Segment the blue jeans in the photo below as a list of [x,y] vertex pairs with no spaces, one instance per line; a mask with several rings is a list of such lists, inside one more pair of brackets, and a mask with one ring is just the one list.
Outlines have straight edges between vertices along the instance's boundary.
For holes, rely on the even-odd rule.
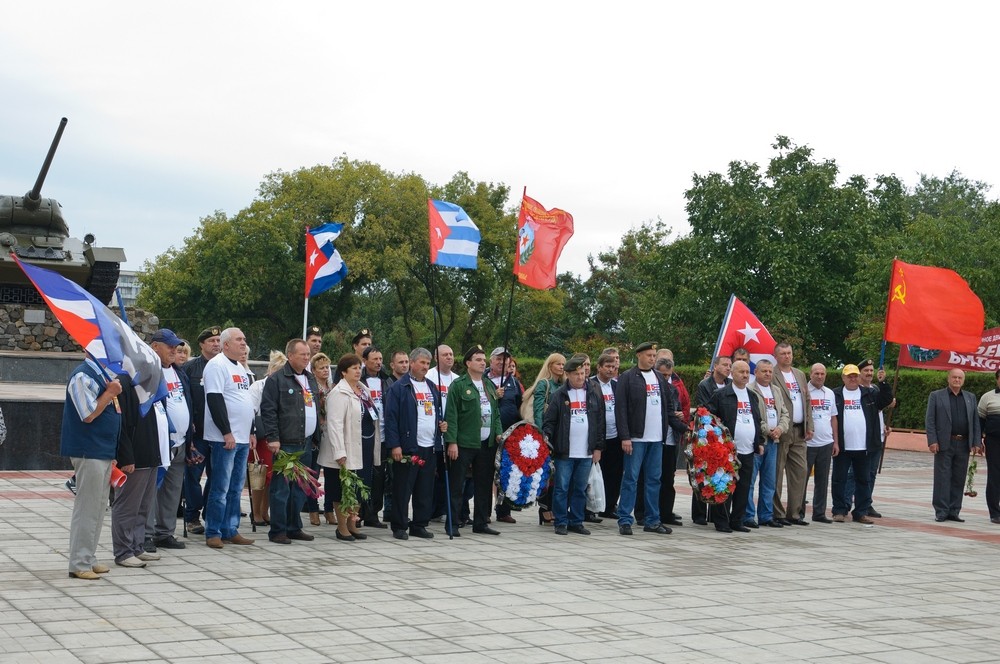
[[[290,483],[281,473],[272,473],[269,494],[270,527],[269,534],[271,538],[287,533],[293,534],[302,531],[301,513],[306,501],[306,495],[297,482]],[[303,451],[305,446],[282,445],[282,450],[290,454]],[[306,467],[311,467],[311,449],[304,452],[300,460]]]
[[240,518],[240,500],[247,472],[246,468],[250,444],[237,444],[234,449],[226,450],[223,442],[210,441],[212,458],[212,473],[209,479],[209,493],[205,519],[206,539],[217,537],[228,539],[237,535]]
[[[765,446],[763,455],[754,455],[753,469],[750,484],[746,513],[743,519],[744,523],[753,521],[759,517],[759,523],[765,523],[773,520],[773,502],[775,491],[776,476],[777,444],[772,441],[768,441]],[[759,476],[760,480],[757,505],[755,510],[754,493],[754,488]]]
[[196,436],[193,439],[193,444],[197,451],[205,457],[204,462],[194,465],[185,465],[183,490],[185,506],[185,521],[189,523],[198,520],[206,501],[207,491],[204,491],[200,481],[204,471],[211,478],[211,444]]
[[555,526],[582,525],[583,521],[586,502],[586,492],[590,471],[593,464],[592,457],[555,459],[555,473],[552,508]]
[[632,455],[624,454],[624,469],[617,514],[619,525],[631,525],[633,521],[632,513],[635,507],[638,477],[641,469],[644,473],[644,502],[645,508],[644,525],[653,526],[660,524],[659,497],[662,473],[662,442],[645,442],[632,440]]

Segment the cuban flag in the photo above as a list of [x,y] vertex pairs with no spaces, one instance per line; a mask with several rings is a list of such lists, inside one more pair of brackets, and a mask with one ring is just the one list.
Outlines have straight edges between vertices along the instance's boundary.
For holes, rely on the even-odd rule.
[[305,295],[306,299],[322,293],[331,288],[345,278],[348,272],[347,267],[334,245],[334,241],[339,237],[343,228],[343,223],[328,223],[315,228],[308,228],[305,236],[306,250]]
[[27,276],[66,331],[98,363],[115,374],[126,374],[130,376],[140,404],[140,412],[144,417],[155,402],[166,397],[168,393],[159,358],[148,344],[138,337],[133,330],[109,309],[79,285],[52,271],[22,262],[12,252],[11,256]]
[[430,264],[435,265],[473,270],[477,269],[478,251],[481,235],[479,229],[460,206],[447,202],[428,199],[430,250]]

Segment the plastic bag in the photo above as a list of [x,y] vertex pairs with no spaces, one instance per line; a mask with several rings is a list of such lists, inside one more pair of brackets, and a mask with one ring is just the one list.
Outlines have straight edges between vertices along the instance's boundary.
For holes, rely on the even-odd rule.
[[599,463],[593,463],[588,479],[586,509],[591,512],[598,513],[605,511],[606,507],[606,498],[602,471]]

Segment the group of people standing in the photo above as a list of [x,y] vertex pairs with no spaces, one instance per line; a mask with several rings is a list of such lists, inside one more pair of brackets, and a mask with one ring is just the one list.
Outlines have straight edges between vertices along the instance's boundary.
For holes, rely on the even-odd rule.
[[[554,460],[553,482],[539,501],[539,524],[551,523],[556,535],[591,534],[584,524],[615,518],[620,535],[629,536],[640,521],[643,532],[664,535],[684,522],[675,511],[677,456],[694,409],[703,406],[719,417],[732,434],[741,465],[735,491],[725,504],[709,506],[692,497],[692,522],[727,533],[765,527],[804,526],[808,476],[815,475],[811,522],[873,522],[872,490],[888,430],[881,412],[894,403],[892,391],[870,359],[843,367],[843,385],[833,390],[825,386],[826,367],[815,363],[808,376],[792,366],[792,346],[778,343],[775,364],[760,358],[752,376],[747,352],[716,358],[693,398],[673,368],[673,353],[650,342],[635,347],[635,365],[619,375],[619,351],[609,347],[597,358],[595,376],[588,355],[549,355],[532,387],[525,391],[509,349],[474,346],[464,352],[462,372],[455,372],[456,357],[449,346],[392,353],[387,371],[369,330],[361,330],[336,365],[321,351],[322,332],[314,327],[273,354],[266,376],[257,381],[248,366],[246,338],[238,328],[209,328],[199,335],[200,356],[186,361],[188,345],[168,329],[157,330],[149,343],[161,362],[169,393],[143,414],[126,377],[112,376],[89,358],[70,375],[63,417],[62,450],[76,469],[77,494],[70,531],[70,576],[93,580],[110,570],[95,558],[113,464],[128,478],[113,496],[112,524],[115,564],[139,568],[159,558],[158,548],[185,548],[176,535],[178,503],[183,492],[185,529],[214,549],[255,544],[240,532],[241,500],[249,456],[270,466],[284,452],[324,477],[323,515],[341,541],[364,541],[362,527],[389,528],[396,539],[432,538],[431,521],[444,521],[446,534],[457,538],[466,524],[474,534],[499,535],[496,523],[516,523],[509,500],[496,499],[494,462],[503,431],[525,419],[542,430]],[[928,403],[928,440],[935,458],[934,506],[939,520],[957,520],[968,450],[979,446],[982,416],[989,457],[1000,454],[1000,371],[997,391],[983,396],[976,411],[957,376]],[[279,544],[315,539],[303,529],[302,513],[319,526],[321,507],[286,472],[271,472],[265,490],[251,492],[251,519],[269,527],[269,541]],[[586,510],[586,487],[594,463],[602,466],[607,509],[598,514]],[[342,469],[356,473],[371,494],[341,483]],[[1000,523],[996,482],[986,491],[993,521]],[[827,491],[832,470],[832,519],[826,516]]]

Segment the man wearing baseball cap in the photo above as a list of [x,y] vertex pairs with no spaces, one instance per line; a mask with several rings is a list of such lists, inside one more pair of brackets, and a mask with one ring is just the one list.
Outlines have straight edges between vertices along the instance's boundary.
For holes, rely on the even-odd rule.
[[[875,446],[880,435],[878,412],[892,401],[892,391],[884,382],[877,386],[865,387],[860,384],[860,371],[856,364],[848,364],[842,369],[843,385],[833,390],[837,413],[838,439],[840,443],[840,451],[834,450],[832,478],[833,522],[845,522],[853,497],[854,509],[852,513],[853,520],[867,525],[875,522],[867,513],[871,503],[869,448]],[[848,496],[846,482],[849,467],[854,470],[855,490],[853,496]],[[884,378],[884,371],[879,377]]]

